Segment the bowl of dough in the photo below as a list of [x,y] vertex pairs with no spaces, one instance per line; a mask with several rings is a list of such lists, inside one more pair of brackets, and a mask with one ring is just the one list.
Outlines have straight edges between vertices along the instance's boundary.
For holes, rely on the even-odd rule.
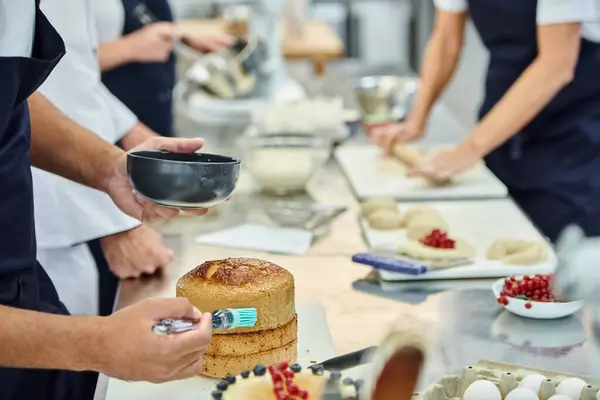
[[244,161],[251,173],[265,192],[277,195],[286,195],[304,191],[309,181],[322,167],[331,155],[332,139],[324,135],[295,133],[287,133],[283,132],[263,135],[245,137],[242,143],[246,150]]

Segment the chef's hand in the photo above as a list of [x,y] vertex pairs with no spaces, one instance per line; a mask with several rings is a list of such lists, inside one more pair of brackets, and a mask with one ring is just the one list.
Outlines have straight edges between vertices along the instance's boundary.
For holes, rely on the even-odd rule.
[[214,34],[192,35],[187,34],[182,37],[182,41],[189,46],[202,53],[209,53],[218,52],[224,48],[234,44],[234,39],[232,36],[224,34]]
[[[99,361],[97,370],[111,377],[132,381],[147,381],[158,383],[188,378],[198,375],[202,370],[202,357],[208,346],[212,333],[212,319],[209,313],[202,314],[185,298],[172,298],[170,299],[148,299],[119,311],[99,321],[100,338],[96,357]],[[153,325],[163,319],[182,319],[198,321],[198,328],[189,332],[167,335],[160,335],[150,331]]]
[[[141,221],[145,222],[168,219],[172,218],[178,215],[180,210],[175,208],[160,206],[145,199],[135,192],[130,184],[127,172],[127,153],[121,153],[115,160],[115,164],[113,172],[106,186],[106,192],[120,209],[128,215]],[[147,150],[164,150],[176,153],[191,153],[196,151],[202,147],[204,143],[203,139],[197,138],[193,139],[154,137],[133,148],[132,151]],[[198,215],[203,215],[207,212],[206,208],[196,210],[186,210],[186,213]]]
[[123,41],[127,46],[126,50],[131,60],[138,62],[163,62],[167,61],[171,54],[175,43],[176,35],[176,30],[174,24],[166,22],[158,22],[144,27],[123,37]]
[[164,245],[161,235],[144,224],[130,230],[105,237],[100,240],[103,251],[112,272],[121,279],[133,278],[137,278],[144,274],[154,274],[157,270],[168,266],[173,260],[174,256],[173,251]]
[[408,171],[408,176],[416,176],[423,177],[437,181],[444,181],[459,173],[463,172],[474,166],[483,156],[477,152],[473,146],[467,141],[460,145],[454,149],[440,152],[427,163],[417,166]]
[[418,140],[424,135],[424,124],[417,122],[418,121],[407,120],[406,122],[393,124],[371,128],[367,128],[368,133],[374,143],[381,147],[385,155],[391,155],[393,147],[397,143],[401,143]]

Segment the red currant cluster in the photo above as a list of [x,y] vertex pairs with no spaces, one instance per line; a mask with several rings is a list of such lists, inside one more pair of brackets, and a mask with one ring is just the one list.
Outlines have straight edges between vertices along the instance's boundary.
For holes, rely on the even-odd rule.
[[419,241],[426,246],[437,248],[450,249],[455,249],[455,241],[451,239],[447,236],[447,233],[442,231],[438,229],[434,229],[429,235]]
[[[552,279],[555,274],[545,275],[538,274],[534,276],[526,276],[521,279],[517,279],[514,277],[506,278],[504,282],[504,289],[497,300],[499,304],[508,305],[509,301],[508,298],[518,298],[524,300],[529,300],[535,302],[557,302],[551,290]],[[529,309],[532,307],[532,303],[528,302],[524,306]]]
[[275,395],[278,400],[308,399],[308,392],[299,388],[298,385],[294,383],[294,372],[289,368],[289,364],[286,361],[279,364],[269,366],[268,369],[272,379]]

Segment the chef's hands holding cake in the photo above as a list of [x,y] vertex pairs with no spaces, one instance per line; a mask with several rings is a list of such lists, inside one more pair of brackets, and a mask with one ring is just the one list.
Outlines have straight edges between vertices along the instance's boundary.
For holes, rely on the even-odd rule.
[[[96,352],[93,356],[98,364],[96,370],[115,378],[133,381],[147,381],[157,383],[188,378],[198,375],[202,370],[202,358],[210,341],[212,333],[212,317],[210,313],[200,313],[186,298],[172,298],[170,299],[148,299],[119,311],[106,318],[102,318],[94,330],[98,336]],[[152,326],[163,319],[183,319],[197,322],[196,329],[186,332],[169,335],[158,335],[152,331]]]

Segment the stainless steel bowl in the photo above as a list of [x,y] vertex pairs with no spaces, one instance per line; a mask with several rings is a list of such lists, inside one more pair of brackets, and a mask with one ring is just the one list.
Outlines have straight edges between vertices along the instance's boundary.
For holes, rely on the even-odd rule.
[[368,76],[360,79],[355,90],[355,94],[361,109],[363,123],[367,125],[385,123],[395,121],[400,121],[406,117],[412,108],[415,95],[419,85],[419,78],[404,76]]
[[239,40],[231,46],[219,53],[206,55],[196,60],[184,74],[184,78],[188,94],[198,90],[203,91],[213,96],[224,99],[231,99],[247,97],[252,93],[263,76],[262,70],[268,59],[266,44],[257,38],[249,38],[245,40]]

